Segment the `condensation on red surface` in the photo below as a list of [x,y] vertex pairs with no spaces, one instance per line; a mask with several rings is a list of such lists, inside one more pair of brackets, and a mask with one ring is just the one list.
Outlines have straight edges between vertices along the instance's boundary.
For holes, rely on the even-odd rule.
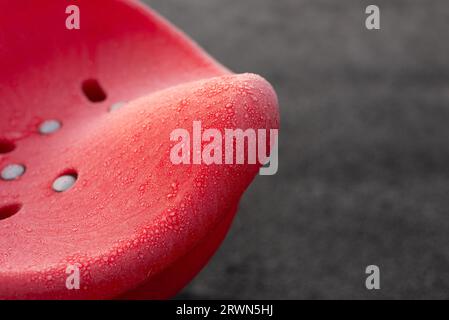
[[[133,289],[146,285],[154,291],[147,297],[164,298],[171,296],[195,275],[215,250],[226,232],[241,196],[258,171],[258,165],[173,165],[170,161],[170,132],[177,128],[191,129],[193,121],[200,120],[205,128],[278,128],[279,120],[276,96],[270,85],[260,77],[252,74],[234,75],[217,63],[178,31],[152,12],[133,2],[89,0],[77,1],[82,13],[81,30],[65,30],[65,2],[46,0],[34,7],[29,0],[0,3],[0,22],[5,28],[0,28],[0,58],[2,69],[0,76],[0,140],[3,151],[0,155],[0,168],[11,163],[26,164],[26,173],[15,181],[0,181],[0,208],[21,204],[16,213],[0,219],[0,298],[79,298],[146,297],[142,293],[132,294]],[[51,182],[65,172],[77,172],[77,182],[68,192],[54,193]],[[79,265],[81,272],[81,290],[66,290],[66,267],[71,264]],[[46,119],[58,119],[63,125],[57,133],[43,136],[37,132],[38,125]],[[110,106],[117,102],[127,102],[123,109],[108,112]],[[104,92],[104,97],[93,89],[98,85]],[[182,266],[191,266],[187,273]],[[157,286],[166,288],[158,293]],[[87,93],[83,84],[89,83]],[[172,289],[167,291],[168,280]]]

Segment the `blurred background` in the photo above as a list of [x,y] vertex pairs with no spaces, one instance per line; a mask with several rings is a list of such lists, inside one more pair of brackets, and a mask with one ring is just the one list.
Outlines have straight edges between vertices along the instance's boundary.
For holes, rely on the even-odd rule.
[[[189,299],[285,299],[431,298],[449,298],[449,2],[445,0],[372,0],[158,0],[144,0],[153,8],[193,38],[215,58],[237,73],[252,72],[260,74],[273,84],[279,96],[281,111],[279,170],[276,176],[259,176],[243,197],[238,215],[223,245],[207,266],[178,297]],[[365,27],[365,8],[370,4],[379,5],[381,12],[381,31],[368,31]],[[379,265],[381,275],[381,290],[368,291],[365,287],[365,267],[371,264]]]

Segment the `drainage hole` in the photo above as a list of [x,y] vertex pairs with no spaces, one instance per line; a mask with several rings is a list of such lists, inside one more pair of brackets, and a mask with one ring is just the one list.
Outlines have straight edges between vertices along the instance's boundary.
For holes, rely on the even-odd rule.
[[110,112],[112,112],[120,109],[125,106],[126,103],[124,102],[118,102],[114,103],[114,104],[110,106],[109,111]]
[[44,135],[48,135],[56,132],[62,127],[62,123],[60,121],[51,119],[53,120],[46,120],[44,121],[40,124],[38,129],[40,134]]
[[0,220],[3,220],[8,218],[19,212],[22,207],[22,204],[18,203],[14,203],[12,204],[4,205],[0,205]]
[[1,170],[0,175],[1,179],[8,181],[17,179],[25,173],[26,169],[25,165],[19,164],[11,164],[6,166]]
[[96,79],[87,79],[89,80],[85,80],[82,84],[82,90],[85,96],[87,97],[89,101],[96,103],[104,101],[107,97],[105,92],[99,83]]
[[67,171],[54,180],[52,187],[55,192],[64,192],[71,188],[76,182],[78,178],[78,175],[76,171],[72,170],[68,171]]
[[1,139],[0,137],[0,154],[5,154],[11,152],[16,148],[15,144],[11,141],[5,139]]

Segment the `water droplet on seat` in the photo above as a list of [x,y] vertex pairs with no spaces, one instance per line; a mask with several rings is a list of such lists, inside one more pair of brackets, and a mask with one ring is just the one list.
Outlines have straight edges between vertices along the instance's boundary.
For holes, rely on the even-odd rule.
[[77,176],[72,174],[67,174],[69,175],[64,175],[57,178],[53,183],[52,187],[54,191],[59,192],[63,192],[71,188],[75,183],[77,179]]

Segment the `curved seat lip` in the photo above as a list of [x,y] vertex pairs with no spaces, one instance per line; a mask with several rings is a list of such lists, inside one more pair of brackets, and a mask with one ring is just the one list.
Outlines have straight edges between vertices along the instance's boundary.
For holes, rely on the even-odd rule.
[[[174,222],[173,227],[167,227],[168,210],[178,208],[183,200],[157,212],[154,217],[146,219],[149,223],[131,232],[132,236],[121,240],[119,244],[92,256],[77,255],[61,257],[60,261],[44,267],[39,266],[18,272],[3,270],[0,274],[0,298],[7,299],[106,299],[121,295],[156,276],[202,242],[207,241],[206,237],[225,217],[230,208],[224,208],[239,202],[241,196],[257,173],[259,165],[251,165],[247,168],[239,167],[236,172],[237,176],[229,176],[230,181],[239,182],[235,186],[235,190],[229,189],[227,199],[222,201],[220,206],[223,210],[213,209],[207,197],[198,195],[198,188],[193,188],[183,197],[193,199],[187,212],[179,218],[181,222]],[[188,91],[192,94],[208,86],[215,87],[220,84],[224,87],[233,87],[229,93],[222,95],[230,99],[238,99],[241,93],[237,90],[241,84],[250,85],[261,103],[252,107],[262,109],[259,114],[265,114],[269,119],[269,128],[278,128],[277,102],[275,94],[268,82],[259,76],[248,74],[228,75],[181,85],[142,97],[131,103],[136,106],[122,111],[123,115],[116,114],[116,120],[125,115],[133,119],[138,107],[148,99],[156,99],[177,93],[183,98]],[[88,279],[84,278],[85,286],[82,291],[67,291],[64,285],[65,270],[69,264],[77,264],[83,272],[89,274]],[[213,177],[212,169],[205,166],[192,177],[197,177],[205,174]],[[175,228],[184,224],[187,228],[180,234]],[[171,243],[172,249],[157,245],[157,243]],[[243,102],[240,110],[236,110],[237,118],[244,119],[237,113],[243,111]],[[270,109],[266,109],[265,103],[271,104]],[[154,248],[154,252],[148,251],[150,247]],[[216,193],[208,191],[209,196]],[[215,213],[208,212],[211,208]],[[220,105],[216,109],[223,109]],[[221,166],[218,170],[224,170]],[[222,182],[225,186],[227,181]]]
[[[22,270],[15,270],[6,264],[8,268],[1,268],[2,261],[6,255],[0,258],[0,299],[103,299],[112,298],[125,293],[157,275],[184,256],[193,248],[203,241],[207,241],[206,237],[223,219],[228,210],[224,210],[207,223],[192,229],[189,241],[179,246],[174,253],[166,249],[151,254],[161,259],[156,263],[147,263],[152,259],[147,251],[141,258],[142,251],[148,250],[149,232],[152,226],[147,226],[135,231],[132,237],[127,238],[126,245],[119,244],[94,256],[86,255],[82,253],[61,257],[60,261],[53,260],[51,264],[39,265],[38,261],[31,261],[29,265],[24,264]],[[139,98],[129,103],[136,105],[156,95],[170,94],[182,87],[188,87],[200,83],[205,86],[210,82],[231,81],[250,83],[255,91],[275,106],[276,111],[271,110],[272,114],[267,117],[277,118],[273,121],[278,124],[277,102],[274,91],[264,79],[254,75],[235,75],[219,63],[176,27],[140,2],[131,0],[112,0],[130,6],[149,19],[164,27],[164,31],[172,34],[181,47],[202,60],[207,67],[217,73],[215,77],[192,80],[152,93],[147,97]],[[65,271],[68,263],[78,264],[82,272],[88,274],[80,291],[68,291],[65,286],[66,275]],[[157,224],[164,220],[164,214],[162,210],[153,222]],[[251,176],[243,189],[245,189],[257,172],[257,168],[252,168]],[[244,190],[232,200],[237,204]],[[173,233],[169,232],[161,235],[166,238],[173,237]],[[194,222],[194,218],[190,217],[190,222]],[[120,117],[118,114],[111,117]]]

